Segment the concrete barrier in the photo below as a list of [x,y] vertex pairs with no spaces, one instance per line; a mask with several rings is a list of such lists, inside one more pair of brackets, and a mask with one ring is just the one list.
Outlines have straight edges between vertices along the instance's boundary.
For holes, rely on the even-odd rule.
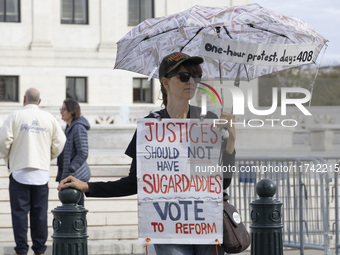
[[334,138],[334,133],[340,131],[340,125],[338,124],[326,124],[322,125],[312,125],[307,127],[310,131],[310,140],[311,144],[310,144],[312,152],[313,151],[329,151],[333,150]]
[[131,140],[136,129],[136,124],[117,124],[115,125],[92,125],[88,133],[89,147],[92,149],[126,149]]

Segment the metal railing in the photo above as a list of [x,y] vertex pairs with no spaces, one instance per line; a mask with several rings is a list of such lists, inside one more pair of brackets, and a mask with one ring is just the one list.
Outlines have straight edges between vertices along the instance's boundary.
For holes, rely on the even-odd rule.
[[[294,158],[267,157],[263,158],[255,157],[237,157],[232,183],[227,191],[230,197],[230,201],[239,211],[247,227],[249,227],[250,221],[250,210],[249,203],[256,199],[255,185],[261,179],[266,178],[271,179],[277,184],[277,190],[275,198],[283,202],[282,214],[283,230],[283,246],[288,247],[295,248],[300,250],[300,254],[304,254],[304,249],[310,249],[323,250],[326,255],[330,254],[330,246],[331,234],[336,233],[336,250],[340,249],[339,238],[339,223],[338,192],[337,173],[334,169],[336,159],[329,159],[309,157],[303,158],[298,157]],[[330,186],[334,183],[332,191],[333,197],[335,201],[335,208],[336,221],[335,225],[336,231],[330,232]]]
[[323,158],[324,161],[331,166],[336,169],[337,169],[337,171],[333,171],[334,185],[332,186],[331,195],[331,203],[334,203],[334,209],[330,212],[334,211],[335,221],[330,225],[332,226],[331,230],[331,234],[335,235],[335,253],[336,255],[340,255],[340,224],[339,219],[340,215],[339,209],[340,211],[339,204],[340,200],[339,195],[339,182],[338,177],[339,179],[340,165],[340,157],[336,158],[334,157],[331,157],[327,158]]

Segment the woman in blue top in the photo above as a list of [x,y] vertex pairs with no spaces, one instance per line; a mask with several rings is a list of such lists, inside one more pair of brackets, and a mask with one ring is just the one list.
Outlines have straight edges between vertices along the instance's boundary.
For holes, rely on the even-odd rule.
[[[191,57],[183,53],[176,52],[167,56],[163,59],[159,68],[159,77],[161,84],[161,93],[162,91],[164,109],[149,114],[146,118],[176,118],[180,119],[193,118],[195,119],[200,118],[201,108],[189,105],[189,100],[193,97],[202,73],[200,65],[204,59],[200,57]],[[137,184],[136,171],[137,167],[136,152],[136,133],[135,133],[125,153],[132,158],[129,175],[116,181],[102,182],[82,182],[71,176],[61,181],[58,190],[71,187],[80,190],[90,197],[116,197],[132,195],[137,193]],[[157,254],[168,255],[209,255],[216,254],[216,245],[176,244],[155,244],[154,246]],[[235,128],[230,123],[233,117],[232,115],[223,111],[219,117],[212,112],[208,111],[205,117],[213,119],[224,119],[228,120],[227,124],[219,126],[228,130],[229,134],[229,138],[222,143],[221,153],[222,157],[222,165],[227,166],[235,165]],[[224,189],[228,187],[231,181],[231,176],[229,175],[224,177],[223,186]],[[219,254],[224,254],[222,246],[219,249]]]
[[[91,175],[89,167],[86,161],[88,157],[88,136],[87,132],[90,128],[90,124],[85,117],[81,116],[81,110],[79,104],[76,100],[70,99],[66,99],[63,103],[62,107],[60,111],[62,119],[66,122],[67,125],[65,130],[65,134],[67,139],[64,148],[62,152],[59,156],[57,160],[58,169],[58,173],[56,179],[59,182],[69,176],[73,176],[78,179],[85,182],[89,181]],[[83,194],[78,204],[84,206],[84,197]]]

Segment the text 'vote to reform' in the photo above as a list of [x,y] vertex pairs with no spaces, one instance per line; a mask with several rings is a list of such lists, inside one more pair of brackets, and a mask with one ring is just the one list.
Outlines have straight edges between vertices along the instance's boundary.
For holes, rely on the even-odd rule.
[[223,173],[219,172],[211,173],[205,170],[212,166],[218,166],[221,147],[221,136],[218,128],[214,127],[212,120],[168,119],[159,120],[155,119],[142,119],[137,122],[137,169],[138,191],[139,235],[139,242],[146,243],[146,239],[150,237],[151,243],[206,244],[216,244],[217,237],[222,242],[223,231],[222,227]]

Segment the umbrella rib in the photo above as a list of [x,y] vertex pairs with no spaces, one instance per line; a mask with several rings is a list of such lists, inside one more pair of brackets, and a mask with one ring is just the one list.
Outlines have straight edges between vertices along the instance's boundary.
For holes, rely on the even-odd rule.
[[168,30],[162,32],[151,36],[147,35],[142,41],[144,41],[152,38],[163,34],[169,32],[173,31],[174,30],[179,29],[179,27],[178,27],[176,28],[175,28]]
[[278,33],[274,31],[269,30],[264,28],[262,28],[253,24],[249,23],[250,24],[246,24],[252,28],[258,29],[264,31],[274,34],[284,37],[288,39],[289,39],[286,35],[279,33]]
[[227,28],[225,27],[227,26],[223,26],[224,30],[225,30],[227,35],[228,35],[230,39],[233,39],[230,34]]
[[182,52],[185,47],[196,37],[203,28],[202,26],[191,39],[181,48],[180,52]]

